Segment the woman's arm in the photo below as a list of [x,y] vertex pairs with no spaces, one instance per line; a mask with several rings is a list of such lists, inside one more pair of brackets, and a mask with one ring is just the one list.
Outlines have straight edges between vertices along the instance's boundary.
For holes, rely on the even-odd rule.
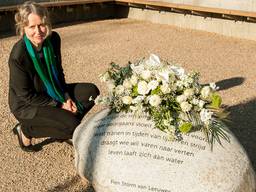
[[41,93],[36,92],[34,85],[33,79],[29,76],[29,74],[21,63],[16,59],[10,57],[9,61],[10,75],[10,87],[14,92],[19,99],[29,105],[36,106],[48,106],[46,105],[56,106],[57,102],[55,101],[49,96],[45,93],[41,92]]

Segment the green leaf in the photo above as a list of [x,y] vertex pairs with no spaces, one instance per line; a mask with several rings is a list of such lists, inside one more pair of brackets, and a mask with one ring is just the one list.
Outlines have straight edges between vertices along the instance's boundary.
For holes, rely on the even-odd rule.
[[222,100],[220,96],[218,94],[214,93],[213,95],[212,93],[211,101],[212,99],[211,107],[215,108],[219,108],[221,106]]
[[158,92],[159,94],[161,90],[159,85],[157,88],[151,91],[151,95],[158,95]]
[[132,91],[131,96],[134,97],[138,96],[138,86],[137,85],[133,87]]
[[186,122],[182,124],[179,128],[179,130],[183,133],[187,133],[191,130],[192,126],[192,124],[188,122]]

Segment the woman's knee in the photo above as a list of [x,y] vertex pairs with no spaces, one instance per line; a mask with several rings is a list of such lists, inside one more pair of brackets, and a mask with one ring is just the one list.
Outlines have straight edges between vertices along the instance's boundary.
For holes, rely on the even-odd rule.
[[95,99],[100,93],[99,89],[98,88],[95,84],[92,84],[93,96],[91,96]]
[[91,83],[79,83],[75,85],[74,94],[74,96],[78,98],[82,98],[82,100],[86,99],[86,100],[90,98],[91,97],[96,98],[100,93],[99,89],[98,88],[95,84]]

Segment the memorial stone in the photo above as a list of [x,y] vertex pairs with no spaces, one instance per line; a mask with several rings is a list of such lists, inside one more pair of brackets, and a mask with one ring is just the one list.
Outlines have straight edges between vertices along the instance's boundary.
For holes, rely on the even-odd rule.
[[89,180],[92,184],[96,192],[184,192],[255,192],[255,174],[246,153],[234,136],[230,132],[230,143],[223,140],[223,147],[216,143],[212,151],[202,132],[198,131],[184,135],[182,141],[170,141],[165,133],[159,130],[154,128],[154,124],[145,114],[137,117],[130,113],[110,113],[108,109],[104,109],[79,125],[74,134],[73,139],[75,151],[75,164],[77,171],[81,177]]

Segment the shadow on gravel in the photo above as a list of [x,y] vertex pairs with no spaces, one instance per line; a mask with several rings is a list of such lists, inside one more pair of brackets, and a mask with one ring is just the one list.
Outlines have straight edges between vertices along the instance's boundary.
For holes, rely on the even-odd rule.
[[[64,183],[62,183],[56,186],[51,189],[47,190],[47,192],[67,192],[72,191],[72,188],[75,184],[76,186],[76,183],[80,182],[80,177],[81,176],[77,175],[73,177],[64,181]],[[90,189],[85,189],[83,190],[84,189],[78,191],[85,192],[93,192],[95,191],[90,191]]]
[[[227,105],[226,110],[230,113],[229,118],[231,121],[227,123],[228,126],[232,132],[244,148],[248,155],[248,156],[252,163],[252,165],[255,171],[256,171],[256,117],[256,98],[247,102],[232,106],[228,106]],[[216,84],[219,88],[219,90],[224,90],[237,86],[242,85],[245,80],[245,78],[241,77],[232,77],[234,78],[226,79],[222,80],[218,82],[216,82]]]
[[216,85],[220,88],[217,90],[225,90],[230,88],[233,87],[241,85],[245,80],[245,78],[241,77],[234,77],[232,78],[226,79],[216,82]]
[[239,104],[234,106],[227,107],[227,111],[230,112],[230,119],[231,121],[228,125],[241,144],[244,148],[248,155],[250,160],[251,160],[254,170],[256,171],[256,117],[256,98],[248,102]]

